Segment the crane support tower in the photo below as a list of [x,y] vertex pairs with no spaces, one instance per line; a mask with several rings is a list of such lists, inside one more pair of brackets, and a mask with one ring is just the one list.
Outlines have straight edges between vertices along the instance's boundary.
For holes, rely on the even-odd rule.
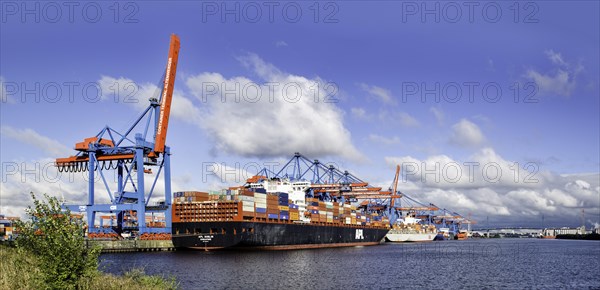
[[[180,44],[179,37],[173,33],[170,39],[168,58],[160,95],[160,99],[150,98],[148,106],[130,127],[123,134],[108,126],[104,127],[99,133],[75,145],[76,155],[65,158],[57,158],[55,164],[60,172],[88,172],[88,200],[86,205],[63,205],[73,212],[81,212],[87,214],[88,237],[125,236],[129,234],[138,235],[142,238],[156,239],[158,237],[169,238],[171,231],[171,190],[170,149],[166,144],[167,131],[179,53]],[[96,204],[95,179],[100,179],[105,187],[110,204]],[[160,197],[157,183],[162,176],[164,201],[150,203],[153,193],[157,191],[156,197]],[[112,220],[109,227],[96,225],[97,214],[102,225],[102,219]],[[110,172],[115,173],[115,181],[108,179]],[[146,175],[151,182],[146,182]],[[155,218],[162,221],[157,223]]]

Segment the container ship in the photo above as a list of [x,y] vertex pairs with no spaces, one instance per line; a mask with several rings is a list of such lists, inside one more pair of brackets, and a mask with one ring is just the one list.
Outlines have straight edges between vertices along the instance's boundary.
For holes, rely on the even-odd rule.
[[392,242],[428,242],[433,241],[437,233],[437,228],[433,225],[422,224],[421,219],[414,218],[416,217],[407,216],[402,219],[399,219],[388,233],[386,236],[386,240]]
[[232,248],[245,249],[293,249],[376,245],[382,241],[390,229],[388,218],[375,213],[368,213],[348,202],[324,201],[311,195],[311,183],[307,181],[291,181],[287,179],[253,176],[244,186],[226,189],[219,194],[212,194],[201,192],[176,192],[174,198],[172,216],[172,238],[174,246],[178,248],[209,250]]

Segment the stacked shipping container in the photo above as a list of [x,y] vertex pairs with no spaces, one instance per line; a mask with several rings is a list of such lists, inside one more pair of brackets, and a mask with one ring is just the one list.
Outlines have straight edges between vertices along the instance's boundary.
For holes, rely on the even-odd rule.
[[252,191],[242,188],[225,190],[219,194],[210,194],[203,192],[175,192],[173,216],[173,222],[231,221],[236,221],[257,219],[278,222],[288,222],[309,221],[313,223],[371,226],[380,227],[389,224],[388,218],[373,214],[362,213],[354,205],[320,201],[316,198],[308,198],[304,200],[290,200],[288,192],[268,193],[264,190],[259,188]]

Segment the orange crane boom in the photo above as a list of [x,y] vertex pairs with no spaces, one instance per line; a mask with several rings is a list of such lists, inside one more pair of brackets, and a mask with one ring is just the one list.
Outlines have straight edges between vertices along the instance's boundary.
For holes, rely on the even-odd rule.
[[160,112],[158,119],[158,123],[155,140],[154,153],[163,153],[165,145],[166,139],[171,106],[172,98],[174,87],[180,45],[180,41],[178,36],[172,33],[171,38],[168,59],[161,99]]
[[[394,195],[396,195],[397,191],[397,187],[399,178],[400,169],[400,165],[397,165],[394,181],[394,187],[392,193]],[[390,207],[392,208],[394,207],[395,199],[391,199],[390,203]]]

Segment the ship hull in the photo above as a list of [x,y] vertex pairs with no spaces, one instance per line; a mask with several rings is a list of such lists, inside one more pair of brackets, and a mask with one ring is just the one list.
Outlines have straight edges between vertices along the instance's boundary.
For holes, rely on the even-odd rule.
[[253,222],[233,221],[229,222],[195,222],[173,223],[173,243],[176,248],[182,248],[208,250],[225,249],[267,249],[276,250],[354,246],[375,245],[381,242],[389,230],[384,228],[343,226],[287,223]]
[[459,240],[466,240],[468,238],[468,234],[465,232],[460,232],[455,235],[454,239]]
[[386,235],[386,240],[392,242],[428,242],[433,241],[433,240],[436,235],[437,234],[431,233],[393,233],[391,232]]

